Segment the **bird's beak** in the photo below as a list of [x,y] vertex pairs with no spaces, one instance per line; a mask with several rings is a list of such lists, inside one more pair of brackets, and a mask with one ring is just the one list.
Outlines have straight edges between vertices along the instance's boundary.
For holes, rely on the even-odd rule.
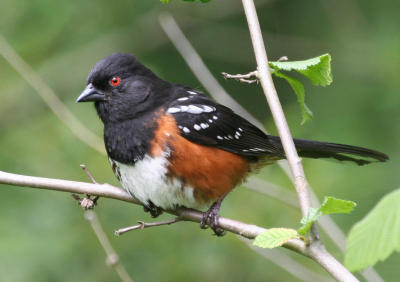
[[92,84],[93,83],[89,83],[86,87],[82,92],[78,98],[77,97],[76,103],[81,102],[87,102],[92,101],[90,102],[99,101],[105,101],[105,94],[95,88]]

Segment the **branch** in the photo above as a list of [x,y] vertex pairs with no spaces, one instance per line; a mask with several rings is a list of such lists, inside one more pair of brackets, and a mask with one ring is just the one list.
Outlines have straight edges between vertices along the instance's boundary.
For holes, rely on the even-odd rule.
[[[58,191],[73,193],[94,195],[123,201],[133,203],[138,205],[142,205],[139,201],[135,199],[127,192],[117,187],[107,184],[93,184],[85,182],[80,182],[67,180],[20,175],[0,171],[0,183],[35,188]],[[247,238],[252,239],[266,230],[265,228],[260,227],[225,218],[220,218],[218,227]],[[180,208],[173,211],[165,211],[171,214],[178,216],[181,220],[186,221],[200,222],[204,213],[190,209]],[[298,240],[294,240],[286,247],[296,249],[300,252],[305,246],[304,242]]]
[[[75,193],[80,193],[93,195],[115,199],[140,205],[139,201],[131,197],[128,193],[117,187],[107,184],[94,184],[83,182],[20,175],[0,171],[0,183],[35,188]],[[301,239],[291,239],[282,246],[286,248],[304,255],[311,258],[317,262],[336,278],[341,281],[356,281],[352,277],[347,275],[347,271],[336,259],[326,252],[322,245],[314,244],[307,246]],[[220,217],[218,227],[225,230],[249,239],[253,239],[257,236],[267,231],[267,229],[257,226],[226,218]],[[178,216],[183,221],[190,221],[199,223],[202,219],[203,213],[195,210],[183,208],[180,208],[173,211],[169,210],[165,212]],[[345,277],[347,280],[338,279],[337,277],[341,278]],[[335,275],[340,272],[340,275]]]
[[260,28],[256,11],[253,0],[242,0],[243,5],[248,23],[255,54],[259,78],[260,82],[269,105],[282,142],[286,157],[289,163],[294,182],[299,199],[301,211],[303,216],[306,216],[311,205],[310,197],[307,189],[307,185],[301,160],[298,155],[282,108],[272,79],[268,63],[268,60]]
[[[298,155],[287,123],[272,79],[268,63],[268,60],[255,7],[253,0],[242,0],[243,6],[247,19],[255,54],[260,82],[269,105],[282,142],[286,157],[289,163],[295,186],[298,196],[302,215],[306,216],[311,205],[311,201],[307,187],[307,183],[301,161]],[[310,249],[314,251],[315,259],[334,259],[330,263],[326,264],[320,262],[323,267],[338,281],[358,281],[358,279],[354,276],[342,265],[333,258],[326,250],[322,243],[318,240],[318,236],[315,232],[316,228],[312,232]],[[312,237],[315,236],[317,240]]]

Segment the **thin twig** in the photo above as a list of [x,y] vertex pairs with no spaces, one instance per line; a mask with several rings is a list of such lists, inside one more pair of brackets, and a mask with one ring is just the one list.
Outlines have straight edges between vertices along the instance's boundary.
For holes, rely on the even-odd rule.
[[[97,184],[99,184],[98,183],[87,168],[85,164],[81,164],[80,166],[87,175],[92,182],[92,183]],[[92,200],[91,198],[92,197],[88,194],[84,200],[86,199],[89,200],[89,204],[92,204],[88,207],[92,209],[93,209],[96,204],[97,206],[97,202],[99,198],[99,196],[95,196]],[[82,200],[81,204],[81,206],[83,202]],[[87,207],[86,209],[88,209]]]
[[223,77],[226,79],[234,79],[238,81],[250,84],[253,83],[258,82],[258,72],[256,71],[252,71],[252,72],[245,74],[238,74],[234,75],[226,73],[227,72],[222,72]]
[[8,62],[27,82],[39,95],[53,112],[74,134],[78,138],[83,142],[97,151],[105,155],[104,145],[102,139],[85,127],[62,102],[55,93],[33,69],[24,61],[10,45],[3,36],[0,35],[0,53]]
[[92,183],[97,184],[98,184],[98,183],[87,168],[85,164],[81,164],[80,166],[83,170],[88,176],[89,178],[92,182]]
[[139,224],[137,225],[132,226],[119,229],[114,232],[115,235],[118,236],[133,230],[142,229],[146,228],[159,226],[166,225],[170,225],[178,222],[182,220],[179,218],[175,218],[175,219],[163,221],[156,222],[146,223],[142,221],[138,221]]
[[85,217],[89,222],[97,237],[101,245],[105,251],[107,255],[107,261],[106,259],[107,264],[113,268],[117,273],[122,281],[127,282],[133,281],[129,274],[120,262],[119,257],[113,248],[104,231],[98,218],[96,214],[93,210],[86,210],[85,213]]

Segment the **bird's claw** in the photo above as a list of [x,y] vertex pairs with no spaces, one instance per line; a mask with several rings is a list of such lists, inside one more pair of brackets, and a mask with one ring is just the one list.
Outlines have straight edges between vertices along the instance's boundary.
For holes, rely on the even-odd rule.
[[209,210],[203,213],[203,215],[202,219],[200,223],[200,228],[205,229],[206,229],[208,225],[214,232],[216,236],[224,236],[225,234],[225,230],[219,227],[219,207],[216,206],[218,205],[212,205]]

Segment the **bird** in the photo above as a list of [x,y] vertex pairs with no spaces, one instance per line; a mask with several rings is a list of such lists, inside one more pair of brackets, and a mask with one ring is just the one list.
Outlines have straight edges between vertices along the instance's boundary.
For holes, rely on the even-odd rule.
[[[222,236],[225,231],[218,227],[219,211],[222,201],[229,192],[244,181],[249,174],[257,172],[260,168],[285,158],[285,154],[279,137],[266,134],[258,128],[229,108],[216,102],[199,90],[183,85],[165,81],[144,65],[134,55],[122,53],[114,53],[100,60],[89,73],[86,86],[75,102],[94,102],[97,113],[104,125],[104,142],[109,161],[113,171],[124,189],[143,204],[144,209],[155,218],[165,210],[173,210],[180,207],[204,210],[200,228],[210,227],[216,235]],[[350,161],[362,166],[372,162],[386,162],[389,158],[386,154],[370,149],[348,145],[294,138],[294,144],[300,157],[313,158],[331,158],[341,161]]]

